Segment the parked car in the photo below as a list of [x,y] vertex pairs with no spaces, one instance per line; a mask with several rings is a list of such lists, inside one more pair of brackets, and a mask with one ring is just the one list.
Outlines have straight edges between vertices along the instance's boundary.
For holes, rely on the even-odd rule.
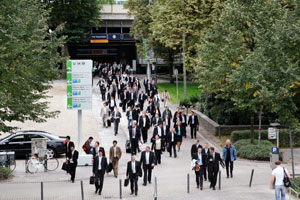
[[65,152],[65,147],[64,145],[65,137],[61,137],[53,135],[49,133],[42,131],[29,130],[27,131],[20,131],[12,134],[2,139],[0,139],[0,151],[14,151],[16,156],[25,156],[31,153],[31,139],[34,138],[46,138],[47,140],[47,146],[48,154],[55,156],[66,153]]

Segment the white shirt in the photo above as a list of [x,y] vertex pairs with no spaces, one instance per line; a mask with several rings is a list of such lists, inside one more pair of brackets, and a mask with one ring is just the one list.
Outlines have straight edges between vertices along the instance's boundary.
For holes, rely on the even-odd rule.
[[203,164],[202,161],[202,154],[200,153],[198,153],[198,157],[199,163],[197,164],[202,165]]
[[171,138],[171,142],[174,142],[174,133],[170,134],[172,135]]
[[185,120],[183,115],[182,118],[182,123],[185,123]]
[[116,153],[117,151],[117,147],[114,147],[114,157],[117,157]]
[[133,93],[131,93],[131,100],[133,100]]
[[101,170],[101,167],[102,157],[99,157],[99,163],[98,170]]
[[132,130],[132,138],[135,138],[136,133],[136,129],[134,127]]
[[111,107],[114,107],[114,100],[111,99],[110,103]]
[[143,127],[146,127],[146,118],[147,117],[143,118]]
[[[274,175],[276,180],[275,179],[275,184],[276,186],[280,186],[283,185],[283,181],[284,175],[283,167],[279,166],[281,167],[277,167],[272,171],[272,175]],[[285,167],[285,172],[288,173],[287,169]]]
[[158,134],[161,138],[162,133],[161,135],[161,128],[159,127],[157,127],[158,131]]
[[129,119],[132,119],[132,111],[130,111],[129,114]]
[[146,165],[150,164],[149,163],[149,160],[150,152],[146,152]]
[[136,173],[135,168],[135,162],[131,162],[132,167],[132,171],[134,175]]
[[194,114],[192,117],[192,124],[194,124]]

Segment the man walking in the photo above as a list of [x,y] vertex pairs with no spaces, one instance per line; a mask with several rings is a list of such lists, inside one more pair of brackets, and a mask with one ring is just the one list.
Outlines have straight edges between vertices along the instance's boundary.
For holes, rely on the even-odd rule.
[[199,125],[198,118],[196,115],[195,116],[193,111],[191,111],[191,116],[189,117],[188,124],[190,125],[191,133],[191,138],[193,139],[194,137],[197,138],[196,136],[197,132],[197,126]]
[[207,181],[208,174],[207,176],[208,170],[207,171],[208,165],[208,158],[210,154],[209,150],[208,143],[205,143],[204,146],[203,150],[202,148],[202,152],[204,155],[204,160],[205,160],[203,168],[204,180]]
[[196,178],[197,188],[199,188],[199,185],[201,190],[203,189],[203,167],[205,163],[204,163],[205,161],[204,156],[202,152],[202,148],[200,146],[197,151],[197,153],[193,154],[193,160],[195,163],[195,167],[194,167]]
[[93,172],[95,175],[95,187],[96,189],[95,191],[96,195],[99,190],[99,192],[98,194],[101,195],[102,190],[103,186],[105,171],[106,173],[107,164],[107,160],[105,156],[103,156],[103,153],[100,149],[98,156],[95,157],[93,165]]
[[144,90],[143,92],[142,90],[138,97],[138,101],[140,108],[141,111],[143,111],[144,105],[144,103],[147,98],[148,97],[144,94]]
[[118,145],[117,147],[117,142],[115,139],[113,142],[113,146],[110,148],[109,159],[112,164],[114,173],[114,175],[117,179],[118,173],[118,164],[121,157],[122,156],[122,152],[120,147]]
[[114,125],[114,129],[115,137],[118,133],[118,129],[120,121],[121,116],[122,117],[120,112],[119,111],[118,106],[117,108],[116,106],[115,111],[112,112],[112,117]]
[[141,173],[142,173],[141,169],[141,165],[140,162],[135,160],[135,156],[133,154],[131,157],[131,162],[130,160],[127,164],[127,168],[126,175],[128,179],[129,177],[131,190],[131,194],[132,196],[135,192],[136,197],[137,196],[138,192],[138,178]]
[[142,115],[139,120],[139,127],[142,133],[143,142],[145,143],[147,142],[148,134],[148,130],[150,127],[150,120],[148,116],[147,117],[144,111],[142,114]]
[[226,168],[227,178],[229,178],[229,164],[230,166],[230,173],[231,179],[233,176],[233,163],[236,159],[237,157],[237,153],[235,148],[231,143],[231,142],[228,138],[226,141],[226,144],[223,149],[222,154],[223,161],[225,162]]
[[288,178],[291,178],[289,173],[288,172],[286,168],[281,167],[281,163],[280,161],[277,161],[275,162],[276,168],[272,171],[272,175],[271,179],[270,188],[273,189],[274,181],[275,183],[275,196],[276,200],[283,200],[287,199],[285,197],[286,189],[284,185],[283,180],[285,175],[285,173]]
[[135,155],[137,152],[137,148],[139,152],[140,151],[139,148],[138,143],[140,140],[140,130],[136,125],[136,121],[133,121],[133,123],[132,127],[129,128],[129,137],[131,144],[131,151],[132,155]]
[[175,158],[177,157],[176,152],[177,136],[177,134],[175,128],[173,128],[171,132],[168,133],[168,150],[170,154],[170,157],[172,157],[172,148],[174,152],[174,156]]
[[154,153],[150,151],[150,148],[151,147],[147,146],[145,151],[142,152],[140,162],[143,168],[144,174],[144,181],[143,185],[146,186],[147,184],[147,179],[150,184],[151,182],[151,180],[152,170],[155,165],[156,162]]
[[101,110],[100,115],[102,119],[103,127],[107,127],[106,128],[108,127],[107,121],[109,116],[109,107],[108,109],[107,104],[106,101],[103,105],[105,106],[101,108]]
[[215,152],[214,147],[210,147],[210,153],[208,166],[209,176],[211,178],[209,178],[211,182],[210,187],[211,188],[214,190],[215,190],[216,182],[217,182],[217,178],[219,170],[219,164],[221,164],[224,169],[224,163],[221,158],[220,154]]
[[70,170],[71,180],[73,184],[75,180],[76,171],[78,156],[79,154],[77,150],[75,150],[75,146],[73,142],[70,142],[69,147],[70,145],[70,150],[72,150],[68,153],[67,157],[67,161],[69,161],[71,168],[70,166]]
[[199,143],[199,139],[196,139],[195,142],[196,143],[192,145],[191,150],[191,156],[193,159],[193,155],[197,153],[198,152],[198,148],[202,148],[202,147]]

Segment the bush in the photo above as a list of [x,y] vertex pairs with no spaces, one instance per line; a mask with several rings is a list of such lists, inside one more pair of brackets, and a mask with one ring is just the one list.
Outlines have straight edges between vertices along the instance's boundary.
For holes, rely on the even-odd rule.
[[[270,141],[266,140],[261,140],[260,147],[259,149],[257,145],[257,140],[254,140],[254,144],[252,144],[250,143],[250,139],[243,139],[234,143],[235,149],[236,147],[237,155],[238,157],[245,158],[251,160],[260,160],[269,161],[270,157],[270,153],[272,149],[273,144]],[[282,160],[282,153],[280,153],[280,157]]]
[[291,179],[292,185],[291,187],[298,192],[300,192],[300,177],[296,177]]
[[12,175],[12,171],[8,168],[4,167],[0,167],[0,180],[2,180],[10,178]]
[[[244,139],[250,139],[251,135],[251,130],[242,130],[238,131],[232,131],[231,136],[231,140],[233,143],[239,140]],[[287,129],[280,129],[279,134],[279,147],[289,147],[290,145],[289,130]],[[300,129],[296,129],[292,130],[293,143],[293,147],[300,147]],[[262,130],[261,135],[261,139],[264,140],[268,140],[268,131],[266,130]],[[257,138],[258,134],[258,130],[255,130],[254,133],[254,138]],[[271,140],[269,141],[273,144],[276,144],[276,140]]]

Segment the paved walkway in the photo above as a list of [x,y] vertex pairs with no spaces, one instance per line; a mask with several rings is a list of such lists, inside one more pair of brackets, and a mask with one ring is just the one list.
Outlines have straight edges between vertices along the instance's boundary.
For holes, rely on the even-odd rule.
[[[130,154],[125,154],[125,142],[128,136],[126,113],[122,113],[119,134],[114,137],[113,130],[113,126],[109,128],[103,128],[99,118],[100,109],[102,105],[99,93],[99,88],[94,85],[93,92],[93,111],[83,111],[83,119],[84,139],[93,134],[95,140],[100,140],[101,145],[108,151],[114,139],[118,140],[120,148],[122,148],[123,154],[119,164],[119,175],[118,179],[114,178],[111,174],[105,176],[103,195],[100,197],[94,194],[94,186],[88,184],[89,176],[92,174],[91,167],[77,167],[76,182],[73,184],[69,182],[69,176],[59,168],[57,171],[44,173],[41,169],[37,174],[28,174],[24,173],[24,160],[18,160],[17,164],[17,168],[12,179],[0,183],[0,200],[15,199],[29,200],[36,199],[40,199],[40,182],[44,181],[44,199],[55,200],[64,199],[80,199],[80,180],[83,180],[85,199],[119,199],[119,179],[125,180],[126,164],[130,159]],[[268,162],[263,162],[247,161],[238,159],[235,163],[233,178],[227,179],[225,174],[225,170],[221,169],[222,173],[221,190],[212,191],[209,187],[209,183],[204,181],[204,191],[199,191],[196,187],[194,172],[190,168],[190,148],[194,141],[190,139],[189,133],[187,138],[183,140],[182,148],[177,158],[170,158],[167,152],[162,155],[162,164],[154,168],[153,177],[157,176],[158,186],[158,199],[194,199],[198,198],[205,199],[223,200],[242,199],[257,199],[264,200],[274,199],[274,191],[269,189],[269,185],[271,169]],[[47,123],[41,124],[27,123],[21,124],[22,129],[39,129],[44,130],[61,135],[71,135],[72,140],[76,142],[77,130],[77,116],[76,111],[67,111],[66,106],[65,81],[56,81],[53,88],[49,93],[54,96],[50,103],[51,110],[58,109],[61,113],[58,119],[49,119]],[[154,189],[154,177],[151,184],[143,187],[141,177],[139,180],[139,194],[136,198],[131,196],[129,187],[123,189],[123,199],[153,199]],[[200,129],[199,138],[201,143],[207,142],[221,150],[214,142],[207,141],[206,137],[200,134],[205,130]],[[249,186],[250,175],[252,169],[255,169],[253,183],[251,189]],[[187,174],[190,173],[190,194],[187,193]],[[176,108],[176,105],[170,105],[172,110]],[[60,157],[60,164],[64,159]],[[140,159],[140,154],[136,157]],[[151,130],[148,134],[152,134]]]

